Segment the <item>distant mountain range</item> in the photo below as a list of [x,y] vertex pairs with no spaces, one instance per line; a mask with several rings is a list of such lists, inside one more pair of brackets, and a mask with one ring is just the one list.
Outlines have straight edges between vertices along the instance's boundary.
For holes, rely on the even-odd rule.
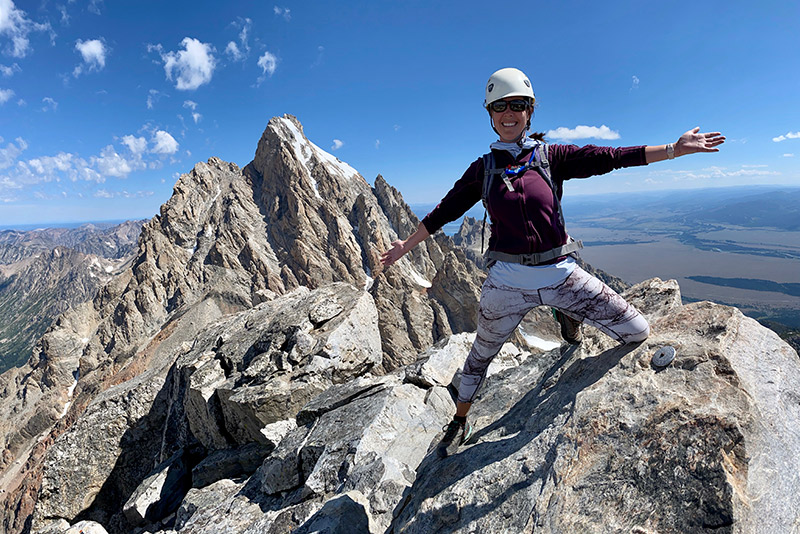
[[25,363],[31,355],[32,348],[58,315],[77,304],[91,300],[99,288],[120,272],[136,251],[137,240],[144,221],[129,221],[118,225],[86,224],[76,228],[54,228],[25,231],[17,230],[0,230],[0,347],[0,372]]
[[795,188],[772,186],[752,186],[652,192],[644,193],[624,193],[588,196],[571,196],[567,193],[563,201],[566,215],[577,220],[613,216],[632,225],[638,225],[646,222],[660,221],[690,225],[727,224],[750,228],[773,228],[785,231],[800,231],[800,187]]
[[29,230],[9,229],[0,231],[0,263],[7,264],[59,247],[65,247],[86,254],[92,254],[110,259],[120,259],[135,252],[137,240],[144,221],[126,221],[118,224],[106,223],[86,223],[76,227],[44,228]]

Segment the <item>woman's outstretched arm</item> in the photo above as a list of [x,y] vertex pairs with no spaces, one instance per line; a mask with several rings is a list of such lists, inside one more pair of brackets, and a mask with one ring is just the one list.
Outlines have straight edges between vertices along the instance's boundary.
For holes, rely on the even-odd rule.
[[397,240],[391,243],[392,248],[382,254],[380,260],[382,264],[386,267],[390,266],[418,244],[430,236],[429,232],[421,222],[416,231],[405,240]]
[[670,146],[672,147],[673,157],[677,157],[702,152],[719,152],[718,146],[725,142],[725,137],[720,132],[700,133],[700,128],[697,127],[683,134],[676,143],[667,145],[649,146],[645,147],[645,152],[646,162],[649,163],[671,159],[670,154]]

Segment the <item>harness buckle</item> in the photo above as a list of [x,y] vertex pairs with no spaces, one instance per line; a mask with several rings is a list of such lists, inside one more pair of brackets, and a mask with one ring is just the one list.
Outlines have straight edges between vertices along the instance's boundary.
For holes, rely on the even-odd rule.
[[516,177],[525,167],[525,165],[508,165],[504,170],[504,175],[507,177]]

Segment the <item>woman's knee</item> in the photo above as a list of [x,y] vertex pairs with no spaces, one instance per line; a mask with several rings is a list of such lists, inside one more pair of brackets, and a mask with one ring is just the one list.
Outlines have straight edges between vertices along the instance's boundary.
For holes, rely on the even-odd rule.
[[625,336],[624,341],[627,343],[636,343],[644,341],[649,337],[650,331],[649,323],[642,317],[643,327],[639,331]]

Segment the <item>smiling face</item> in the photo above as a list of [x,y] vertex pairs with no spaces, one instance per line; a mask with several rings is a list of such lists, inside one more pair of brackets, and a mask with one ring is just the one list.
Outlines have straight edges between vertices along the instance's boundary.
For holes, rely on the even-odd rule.
[[[522,111],[513,111],[510,106],[506,106],[506,109],[502,112],[489,111],[495,128],[502,142],[511,143],[517,141],[527,128],[528,121],[531,116],[532,109],[529,105]],[[503,101],[509,102],[520,99],[520,97],[505,97]]]

